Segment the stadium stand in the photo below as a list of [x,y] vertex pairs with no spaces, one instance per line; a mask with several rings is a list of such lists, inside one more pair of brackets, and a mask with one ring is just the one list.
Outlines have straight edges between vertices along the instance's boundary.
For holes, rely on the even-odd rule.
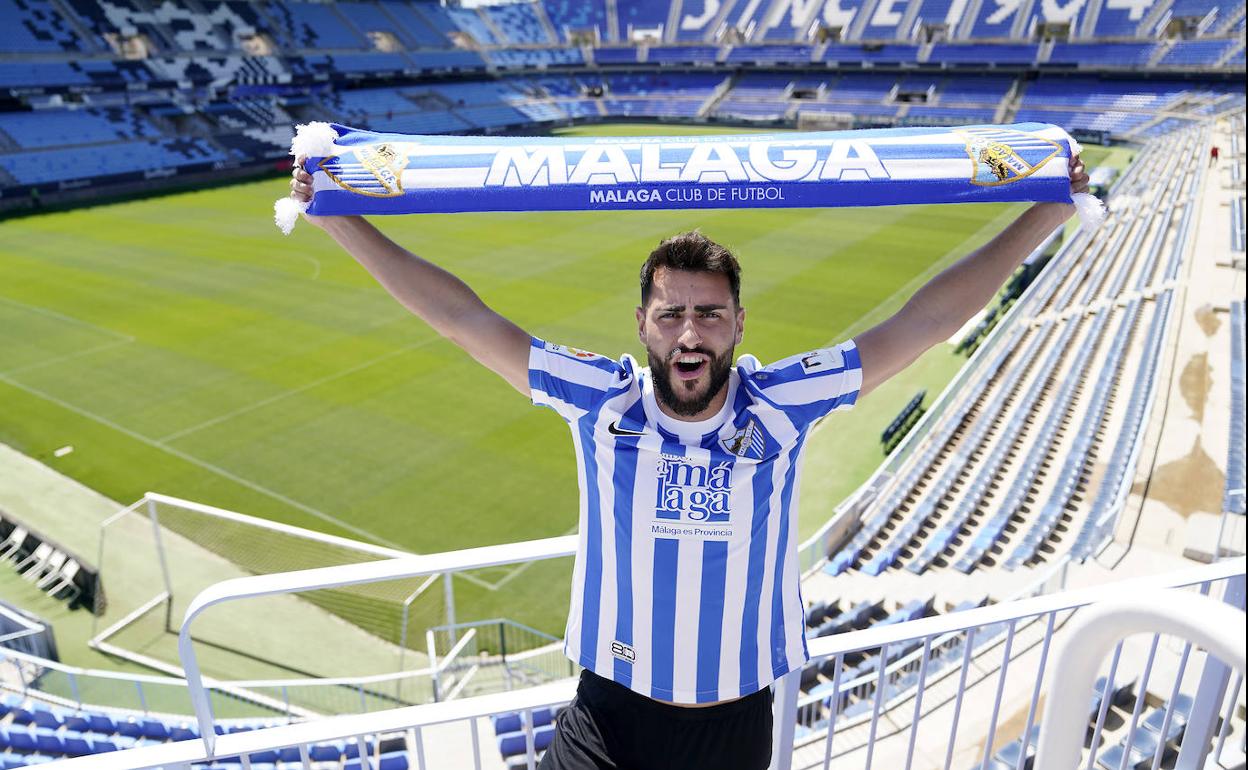
[[518,45],[532,44],[537,45],[548,45],[558,43],[558,39],[553,39],[542,19],[540,6],[531,2],[519,2],[494,6],[486,6],[481,10],[494,28],[500,31],[505,38],[506,43]]
[[501,42],[483,17],[475,9],[458,7],[449,7],[445,10],[450,19],[459,29],[461,33],[469,38],[473,43],[481,45],[493,45]]
[[608,38],[607,10],[604,0],[543,0],[543,6],[549,20],[565,41],[571,42],[575,33],[588,33],[589,39],[596,41],[618,40],[618,38]]
[[45,0],[3,0],[0,4],[0,50],[11,53],[56,53],[81,50],[84,46],[82,41],[67,21]]
[[[673,89],[672,117],[852,125],[964,124],[1000,120],[1046,120],[1091,138],[1160,136],[1192,120],[1232,109],[1243,100],[1229,83],[1139,77],[1138,71],[1243,71],[1242,12],[1200,0],[1178,9],[1204,26],[1175,40],[1152,37],[1164,11],[1154,8],[1139,20],[1135,9],[1099,8],[1086,21],[1052,18],[1040,9],[1009,11],[984,2],[965,9],[949,3],[894,3],[857,18],[856,11],[740,4],[700,9],[665,3],[572,3],[554,0],[448,8],[427,0],[411,3],[382,0],[336,3],[203,1],[193,13],[170,2],[140,4],[124,0],[6,0],[0,9],[10,20],[11,50],[40,58],[0,62],[0,87],[48,93],[94,89],[76,109],[21,96],[0,119],[22,135],[21,114],[67,115],[65,125],[81,123],[83,142],[118,143],[190,134],[201,145],[185,163],[172,155],[164,172],[177,175],[199,167],[197,160],[242,167],[279,158],[291,121],[334,118],[342,95],[371,80],[393,80],[406,89],[414,78],[464,73],[487,77],[563,68],[598,81],[601,69],[643,73],[723,64],[741,71],[717,94],[723,76],[701,93]],[[453,103],[372,112],[367,119],[401,116],[403,130],[467,132],[518,129],[522,116],[536,122],[662,115],[663,82],[646,92],[615,90],[604,100],[587,93],[538,95],[474,105],[471,114],[452,114]],[[793,89],[766,93],[749,80],[758,70],[796,69]],[[1073,23],[1074,35],[1047,45],[1023,40],[1038,23]],[[1008,77],[951,76],[949,69],[986,62],[1020,72]],[[62,145],[50,135],[10,143],[9,148],[53,150]],[[807,34],[821,26],[841,27],[840,39],[814,40]],[[641,46],[627,45],[630,27],[655,33]],[[910,31],[940,28],[935,44],[922,44]],[[1129,29],[1121,36],[1086,35],[1093,28]],[[100,109],[108,109],[115,131],[99,124]],[[219,91],[200,94],[178,87],[186,83]],[[1074,67],[1082,74],[1068,79],[1050,73]],[[909,79],[898,67],[934,73]],[[0,165],[10,173],[23,163],[11,158]],[[51,172],[38,178],[78,183]],[[86,59],[72,55],[80,50],[103,52]],[[1128,69],[1120,80],[1101,73]]]
[[1245,389],[1245,307],[1243,301],[1234,301],[1230,307],[1231,350],[1230,383],[1230,410],[1227,467],[1222,506],[1224,512],[1241,516],[1245,516],[1245,486],[1246,482],[1245,459],[1245,410],[1246,406]]

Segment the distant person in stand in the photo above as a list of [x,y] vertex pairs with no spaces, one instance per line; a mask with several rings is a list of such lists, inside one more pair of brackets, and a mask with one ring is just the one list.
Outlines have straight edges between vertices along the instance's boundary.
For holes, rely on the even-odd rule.
[[1211,166],[1216,164],[1218,162],[1220,155],[1220,148],[1216,145],[1211,146],[1209,157],[1210,161],[1209,165]]

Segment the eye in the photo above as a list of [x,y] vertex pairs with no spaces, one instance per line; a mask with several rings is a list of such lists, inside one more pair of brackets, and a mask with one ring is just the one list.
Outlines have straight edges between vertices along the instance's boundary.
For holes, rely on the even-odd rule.
[[702,317],[710,319],[717,319],[721,317],[721,314],[717,311],[709,311],[702,314]]

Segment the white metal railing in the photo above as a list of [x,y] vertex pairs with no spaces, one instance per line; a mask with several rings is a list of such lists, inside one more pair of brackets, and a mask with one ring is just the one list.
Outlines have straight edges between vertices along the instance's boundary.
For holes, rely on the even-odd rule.
[[195,652],[191,632],[192,624],[201,613],[214,605],[237,600],[410,578],[569,556],[575,554],[576,536],[553,538],[355,564],[233,579],[216,584],[201,592],[188,606],[179,634],[178,647],[197,721],[210,755],[216,738],[213,728],[213,712]]
[[[1147,596],[1131,596],[1107,602],[1091,609],[1074,623],[1055,662],[1054,673],[1063,683],[1063,687],[1055,689],[1046,703],[1036,760],[1036,770],[1053,770],[1076,767],[1080,760],[1087,719],[1085,711],[1086,693],[1095,689],[1095,679],[1104,658],[1127,636],[1137,633],[1164,633],[1193,641],[1239,672],[1241,679],[1245,671],[1245,613],[1222,602],[1172,591],[1163,591]],[[1162,720],[1160,735],[1167,734],[1176,717],[1173,696]],[[1153,768],[1160,763],[1164,747],[1162,743],[1154,752]],[[1138,714],[1136,710],[1133,714],[1133,728]]]
[[[1005,698],[1003,687],[1011,660],[1010,647],[1021,643],[1018,628],[1026,619],[1045,618],[1046,632],[1030,647],[1042,649],[1038,665],[1023,678],[1030,695],[1026,731],[1033,730],[1046,661],[1059,613],[1070,613],[1088,605],[1193,585],[1208,593],[1216,583],[1228,599],[1242,605],[1244,557],[1164,575],[1139,578],[813,640],[809,647],[813,660],[835,659],[840,666],[847,654],[866,651],[884,657],[891,646],[917,642],[932,650],[934,640],[963,634],[957,691],[938,693],[923,680],[932,664],[925,658],[910,697],[915,703],[910,710],[885,701],[882,686],[873,695],[866,743],[852,737],[848,749],[838,752],[837,693],[832,694],[826,734],[820,744],[805,743],[798,751],[819,751],[825,770],[837,756],[844,766],[863,753],[863,767],[870,768],[874,751],[881,766],[910,768],[919,722],[949,726],[944,767],[948,769],[955,754],[964,702],[980,699],[984,713],[991,712],[983,748],[984,766],[993,751],[993,738]],[[306,763],[310,746],[336,740],[350,740],[365,758],[360,770],[371,770],[385,735],[403,735],[406,755],[422,770],[429,768],[426,737],[454,725],[456,741],[471,748],[473,768],[482,768],[478,719],[501,713],[524,712],[568,703],[575,691],[572,679],[527,689],[358,715],[341,716],[242,733],[214,735],[210,706],[189,645],[188,628],[200,610],[210,605],[256,595],[305,590],[348,572],[350,580],[393,579],[422,573],[503,563],[505,552],[519,559],[562,555],[556,539],[423,557],[230,581],[203,593],[192,605],[183,626],[184,658],[203,738],[54,762],[66,770],[116,769],[125,770],[213,760],[296,746]],[[792,673],[777,684],[775,770],[788,770],[794,763],[798,675]],[[1005,652],[993,695],[968,680],[976,635],[1005,634]],[[892,723],[909,710],[915,717],[904,731],[891,726],[887,736],[881,720],[887,710]],[[1139,677],[1143,680],[1137,700],[1136,716],[1145,701],[1147,677],[1155,667],[1151,653]],[[536,750],[531,718],[525,726],[529,768],[535,767]],[[451,748],[447,733],[432,738],[441,757]],[[1103,698],[1096,730],[1101,731],[1110,700]],[[1212,732],[1221,699],[1205,714]],[[1177,692],[1190,649],[1189,645],[1171,691]],[[1199,715],[1193,710],[1189,716],[1189,732]],[[1119,666],[1121,644],[1115,653],[1113,666]],[[1106,694],[1116,681],[1111,669]],[[1227,686],[1224,675],[1218,699]],[[977,742],[983,736],[975,724]],[[1239,630],[1242,650],[1242,614]]]

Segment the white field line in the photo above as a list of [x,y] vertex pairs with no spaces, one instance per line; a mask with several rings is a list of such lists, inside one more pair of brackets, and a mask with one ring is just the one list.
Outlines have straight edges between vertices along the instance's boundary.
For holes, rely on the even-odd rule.
[[53,356],[8,370],[2,373],[10,376],[52,366],[67,361],[83,357],[133,343],[135,339],[119,339],[77,351]]
[[99,325],[38,306],[32,305],[1,296],[0,301],[29,311],[81,326],[87,327],[118,339],[130,342],[134,341],[134,337]]
[[349,368],[311,381],[301,386],[261,400],[159,438],[159,442],[170,442],[206,428],[211,427],[298,394],[359,372],[404,353],[416,350],[441,340],[439,336],[424,341],[390,351]]
[[23,310],[46,316],[60,321],[87,328],[114,339],[110,342],[92,346],[79,350],[52,356],[8,370],[4,374],[11,375],[41,368],[134,342],[135,337],[84,320],[63,314],[49,309],[0,296],[0,301]]
[[80,415],[119,432],[127,436],[269,497],[367,539],[403,551],[401,546],[364,529],[357,527],[327,513],[249,480],[241,477],[225,469],[132,430],[90,411],[67,402],[55,396],[17,381],[4,374],[0,374],[0,381]]

